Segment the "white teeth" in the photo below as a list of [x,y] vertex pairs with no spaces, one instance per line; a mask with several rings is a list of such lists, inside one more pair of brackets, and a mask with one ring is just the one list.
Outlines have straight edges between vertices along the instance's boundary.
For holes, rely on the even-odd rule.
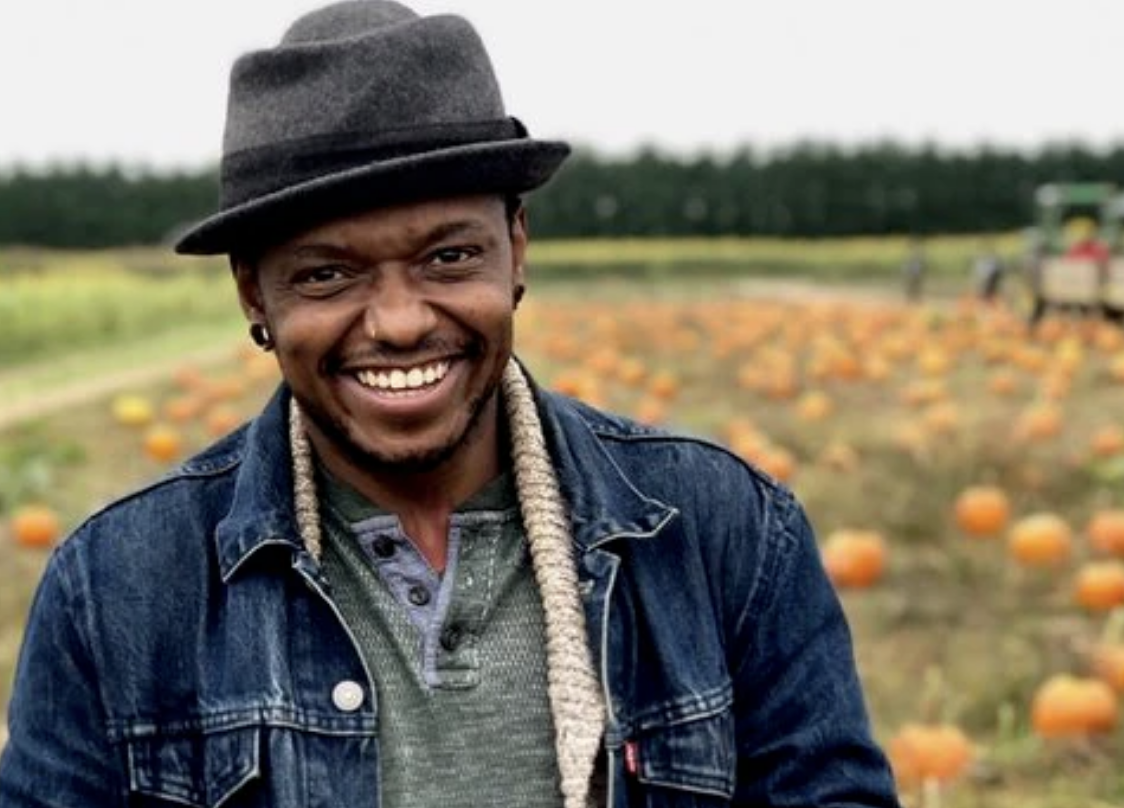
[[411,368],[409,370],[395,369],[388,371],[361,370],[356,373],[356,378],[365,386],[381,390],[390,390],[399,391],[420,389],[425,386],[434,384],[444,378],[449,369],[449,363],[444,361],[424,366]]

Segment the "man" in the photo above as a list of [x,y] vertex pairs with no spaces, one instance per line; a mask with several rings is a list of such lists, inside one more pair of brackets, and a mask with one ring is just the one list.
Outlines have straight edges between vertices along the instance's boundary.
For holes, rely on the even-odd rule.
[[535,140],[505,112],[485,50],[468,22],[453,16],[420,17],[394,2],[360,0],[324,8],[298,20],[277,47],[243,56],[232,71],[219,212],[190,230],[177,247],[182,253],[229,254],[253,340],[275,353],[285,381],[259,418],[169,475],[93,516],[54,554],[30,616],[10,713],[10,740],[0,764],[0,802],[7,808],[38,806],[560,806],[611,805],[896,806],[886,761],[871,739],[843,613],[821,569],[811,528],[791,494],[718,447],[657,432],[538,389],[513,357],[512,320],[523,290],[528,225],[519,197],[546,182],[568,154],[565,144]]

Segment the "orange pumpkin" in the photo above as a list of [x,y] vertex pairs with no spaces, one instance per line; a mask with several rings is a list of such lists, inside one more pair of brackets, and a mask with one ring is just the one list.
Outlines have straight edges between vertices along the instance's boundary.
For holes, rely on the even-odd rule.
[[665,370],[660,370],[653,374],[650,378],[647,384],[647,389],[648,393],[660,399],[669,400],[675,398],[679,391],[679,380],[671,371]]
[[1086,526],[1085,532],[1094,548],[1103,553],[1117,555],[1124,555],[1124,509],[1104,509],[1094,512]]
[[900,785],[916,785],[929,781],[947,782],[956,778],[964,773],[973,760],[974,754],[972,743],[960,728],[951,724],[926,724],[912,723],[904,726],[888,743],[887,750],[896,779]]
[[600,383],[595,375],[586,370],[578,368],[570,368],[561,372],[553,381],[552,386],[554,390],[565,395],[580,399],[587,402],[595,402],[601,399]]
[[829,578],[838,588],[867,588],[881,578],[886,568],[888,552],[885,540],[881,534],[874,530],[840,529],[831,533],[824,542],[822,550],[822,559]]
[[1117,693],[1124,692],[1124,644],[1107,642],[1098,644],[1092,651],[1092,668],[1095,675],[1110,686]]
[[1011,508],[1008,496],[1000,487],[987,485],[976,485],[965,488],[957,497],[954,504],[954,513],[956,525],[966,534],[975,537],[987,537],[999,535],[1007,526],[1010,518]]
[[244,419],[234,410],[222,404],[211,408],[207,413],[205,419],[205,430],[211,437],[221,437],[234,430]]
[[861,459],[857,451],[850,444],[839,441],[832,441],[824,447],[817,459],[818,463],[830,469],[843,472],[853,471],[860,465]]
[[1045,681],[1034,694],[1031,709],[1031,718],[1034,731],[1043,738],[1060,738],[1110,732],[1116,725],[1118,714],[1118,700],[1115,692],[1107,683],[1097,678],[1078,677],[1066,674],[1058,674]]
[[1090,450],[1093,456],[1100,458],[1114,457],[1124,451],[1124,428],[1116,424],[1108,424],[1100,427],[1094,432],[1090,440]]
[[947,435],[955,433],[960,426],[961,420],[960,410],[954,402],[942,401],[933,404],[927,407],[922,414],[921,419],[923,425],[929,432],[935,435]]
[[800,397],[796,404],[797,415],[800,419],[811,422],[819,421],[830,415],[834,407],[832,399],[824,392],[820,390],[812,390]]
[[618,379],[623,383],[629,386],[636,386],[640,384],[647,374],[647,370],[644,364],[641,360],[634,357],[623,357],[617,366],[616,371]]
[[775,479],[780,482],[790,482],[796,473],[797,463],[795,456],[786,448],[773,445],[765,445],[752,460],[760,469]]
[[634,417],[641,423],[652,424],[659,424],[664,423],[667,419],[667,413],[668,409],[666,404],[663,400],[650,396],[645,396],[638,401],[633,412]]
[[195,419],[203,409],[204,403],[201,397],[187,394],[175,396],[167,400],[163,406],[163,414],[169,420],[176,423],[184,423]]
[[1036,567],[1056,566],[1066,561],[1071,554],[1073,541],[1071,528],[1061,517],[1053,513],[1043,512],[1024,517],[1014,524],[1008,534],[1008,549],[1012,557],[1020,564]]
[[1012,394],[1017,390],[1018,384],[1018,379],[1012,371],[1004,369],[995,372],[988,378],[988,389],[994,394],[998,396],[1007,396]]
[[1056,405],[1043,402],[1030,406],[1019,415],[1015,425],[1015,436],[1035,441],[1047,441],[1059,435],[1062,430],[1063,422],[1061,411]]
[[151,459],[161,463],[168,463],[180,456],[183,449],[183,440],[178,430],[166,425],[156,425],[145,434],[144,443],[144,450]]
[[173,374],[173,378],[174,382],[179,389],[185,392],[193,392],[199,390],[205,383],[206,377],[198,367],[190,364],[183,364],[176,368]]
[[1074,587],[1074,594],[1076,602],[1083,607],[1092,611],[1107,611],[1124,603],[1124,563],[1116,560],[1100,560],[1086,563],[1078,570]]
[[17,509],[11,518],[11,534],[14,541],[21,546],[32,548],[43,548],[53,546],[61,535],[61,522],[54,510],[44,504],[30,504]]

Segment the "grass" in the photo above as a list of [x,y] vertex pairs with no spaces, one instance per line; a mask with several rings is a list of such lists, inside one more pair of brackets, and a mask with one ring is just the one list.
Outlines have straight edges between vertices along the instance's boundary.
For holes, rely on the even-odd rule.
[[161,362],[170,356],[179,357],[207,356],[227,350],[244,329],[244,318],[236,309],[225,316],[202,322],[189,321],[170,329],[163,328],[144,338],[114,339],[93,343],[87,342],[53,350],[34,362],[20,363],[0,372],[0,386],[4,390],[5,406],[37,399],[50,391],[62,389],[108,375],[118,375],[124,370]]
[[239,309],[228,271],[213,263],[175,264],[156,253],[137,251],[119,254],[109,253],[41,254],[34,258],[24,253],[4,264],[0,275],[0,370],[21,367],[94,346],[103,347],[145,342],[186,327],[195,328],[202,324],[230,322]]
[[[727,238],[708,239],[599,239],[531,243],[529,262],[545,281],[567,281],[587,277],[592,273],[633,279],[670,280],[680,277],[715,279],[741,276],[791,278],[815,278],[822,281],[869,283],[895,281],[911,245],[906,237],[809,239]],[[963,281],[982,243],[988,242],[1011,262],[1017,262],[1023,248],[1020,234],[991,234],[983,236],[945,236],[923,242],[930,276],[940,284]]]

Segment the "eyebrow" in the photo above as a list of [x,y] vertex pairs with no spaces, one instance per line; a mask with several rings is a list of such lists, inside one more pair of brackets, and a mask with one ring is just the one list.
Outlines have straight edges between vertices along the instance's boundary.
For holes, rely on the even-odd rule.
[[[488,229],[483,222],[475,217],[440,223],[416,236],[410,234],[406,235],[414,244],[422,246],[452,238],[479,234],[488,235]],[[345,258],[352,257],[358,251],[350,247],[329,242],[313,242],[300,245],[291,251],[290,256],[294,258]]]
[[472,235],[478,232],[485,234],[489,231],[484,223],[477,219],[471,218],[442,223],[433,228],[419,240],[425,243],[431,243],[462,235]]

